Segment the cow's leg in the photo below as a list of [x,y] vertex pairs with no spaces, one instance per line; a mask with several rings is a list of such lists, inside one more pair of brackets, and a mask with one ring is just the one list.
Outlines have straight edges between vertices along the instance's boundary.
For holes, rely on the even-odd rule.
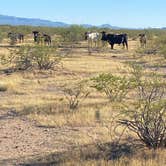
[[123,43],[123,49],[125,49],[125,43],[123,41],[122,45]]
[[24,42],[24,37],[22,37],[22,42]]
[[99,40],[96,39],[96,48],[99,48],[100,46]]
[[88,51],[90,55],[91,53],[91,45],[92,43],[90,39],[88,39]]
[[94,48],[96,48],[97,44],[95,39],[94,42]]
[[102,40],[101,43],[102,41],[102,46],[104,49],[105,45],[105,41]]
[[114,45],[115,44],[111,44],[111,49],[113,49]]
[[100,42],[101,41],[97,40],[97,48],[100,48]]
[[127,51],[128,49],[128,43],[129,42],[125,41],[121,44],[123,44],[123,50],[125,47],[126,46]]
[[88,48],[90,49],[92,47],[92,43],[90,39],[88,41]]
[[128,51],[128,42],[126,40],[125,45],[126,43],[126,48]]

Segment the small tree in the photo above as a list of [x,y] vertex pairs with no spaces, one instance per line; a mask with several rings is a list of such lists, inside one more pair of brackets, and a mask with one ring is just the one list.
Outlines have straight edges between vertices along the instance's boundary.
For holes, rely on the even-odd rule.
[[86,81],[81,81],[81,82],[73,84],[69,86],[65,86],[63,90],[66,100],[67,98],[68,104],[70,109],[73,110],[77,109],[80,104],[81,103],[87,98],[90,93],[87,89],[86,86]]
[[[141,79],[143,75],[140,70],[135,71],[134,73],[137,75],[134,75],[136,83],[136,97],[137,95],[136,101],[133,106],[124,111],[123,110],[123,115],[125,115],[126,116],[118,121],[118,122],[123,125],[129,127],[127,128],[135,133],[136,133],[139,138],[147,147],[155,149],[162,147],[166,147],[166,102],[165,98],[166,92],[166,84],[155,75],[151,75],[151,79],[147,80]],[[141,77],[136,77],[139,75]]]
[[5,33],[4,33],[0,31],[0,44],[2,42],[5,37]]
[[156,45],[159,45],[159,53],[164,56],[165,60],[166,58],[166,37],[165,36],[161,38],[156,41]]
[[69,27],[62,30],[61,33],[60,33],[64,41],[70,42],[72,43],[77,42],[83,39],[84,39],[84,34],[86,30],[81,26],[75,25],[73,25]]
[[7,57],[3,57],[0,59],[4,60],[0,63],[10,63],[14,64],[16,69],[25,70],[29,69],[30,68],[37,68],[41,70],[45,70],[54,68],[54,66],[60,62],[61,58],[57,53],[55,48],[53,48],[45,46],[22,46],[18,49],[11,50],[11,54]]
[[55,48],[51,48],[46,46],[42,47],[44,46],[39,46],[35,48],[34,51],[34,57],[33,57],[35,62],[36,62],[37,65],[40,70],[45,70],[54,68],[55,65],[59,63],[61,59],[60,56],[57,55]]
[[14,35],[12,35],[9,37],[10,41],[10,45],[15,45],[17,42],[17,37]]
[[124,77],[115,76],[109,73],[110,74],[100,74],[99,76],[92,78],[93,83],[92,87],[93,87],[99,91],[104,92],[108,98],[112,101],[122,101],[122,99],[124,99],[128,92],[130,88],[130,81]]

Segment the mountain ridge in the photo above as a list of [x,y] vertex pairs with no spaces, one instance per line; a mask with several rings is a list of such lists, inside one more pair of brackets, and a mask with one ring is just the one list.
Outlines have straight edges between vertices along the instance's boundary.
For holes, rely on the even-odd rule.
[[[69,24],[64,22],[56,21],[55,22],[53,21],[37,18],[27,18],[12,16],[4,15],[0,14],[0,25],[10,25],[17,26],[21,25],[34,26],[39,26],[56,27],[68,27],[72,25],[74,24]],[[88,28],[95,27],[104,28],[121,29],[121,27],[113,26],[112,26],[109,24],[96,25],[88,24],[75,24],[77,25],[84,26],[82,27]]]
[[[21,25],[30,26],[37,26],[54,27],[68,27],[72,25],[78,25],[82,26],[86,28],[96,27],[101,28],[120,29],[146,29],[144,28],[133,28],[123,27],[113,26],[109,24],[96,25],[88,24],[71,24],[59,21],[52,21],[44,19],[36,18],[27,18],[21,17],[11,16],[0,14],[0,25],[8,25],[17,26]],[[156,28],[159,29],[166,29],[166,27],[162,27],[160,28]]]

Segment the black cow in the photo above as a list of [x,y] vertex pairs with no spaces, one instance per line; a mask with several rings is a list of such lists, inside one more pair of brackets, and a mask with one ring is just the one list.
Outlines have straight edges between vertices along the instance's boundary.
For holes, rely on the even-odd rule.
[[32,31],[32,32],[34,36],[34,42],[37,42],[37,39],[39,31]]
[[45,45],[46,44],[50,45],[51,43],[51,36],[48,35],[40,32],[38,31],[34,31],[32,32],[34,35],[34,42],[37,42],[39,45],[41,43],[42,45],[43,41]]
[[10,40],[15,40],[17,42],[18,39],[19,43],[22,43],[24,40],[24,35],[22,33],[18,33],[10,32],[8,34],[8,38],[12,39]]
[[127,34],[105,34],[107,33],[103,31],[102,33],[101,31],[102,35],[101,41],[102,39],[102,41],[106,41],[111,45],[111,49],[113,49],[115,43],[116,44],[120,44],[118,45],[123,44],[123,49],[126,45],[127,50],[128,48],[128,39]]

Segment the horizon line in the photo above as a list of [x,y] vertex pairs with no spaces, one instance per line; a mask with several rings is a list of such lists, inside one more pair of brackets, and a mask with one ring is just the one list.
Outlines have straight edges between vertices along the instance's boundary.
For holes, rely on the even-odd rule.
[[[79,26],[84,25],[88,25],[92,26],[97,27],[104,25],[109,25],[109,26],[121,29],[161,29],[166,28],[166,27],[161,27],[163,26],[157,27],[150,27],[152,26],[146,27],[127,27],[123,26],[113,25],[109,23],[94,24],[88,23],[82,23],[84,24],[76,23],[71,23],[64,21],[56,21],[48,19],[40,18],[31,17],[17,16],[5,14],[1,14],[0,12],[0,16],[15,17],[15,18],[24,19],[31,19],[36,20],[47,21],[57,23],[55,22],[63,23],[69,25],[81,25]],[[2,25],[1,23],[0,25]]]

